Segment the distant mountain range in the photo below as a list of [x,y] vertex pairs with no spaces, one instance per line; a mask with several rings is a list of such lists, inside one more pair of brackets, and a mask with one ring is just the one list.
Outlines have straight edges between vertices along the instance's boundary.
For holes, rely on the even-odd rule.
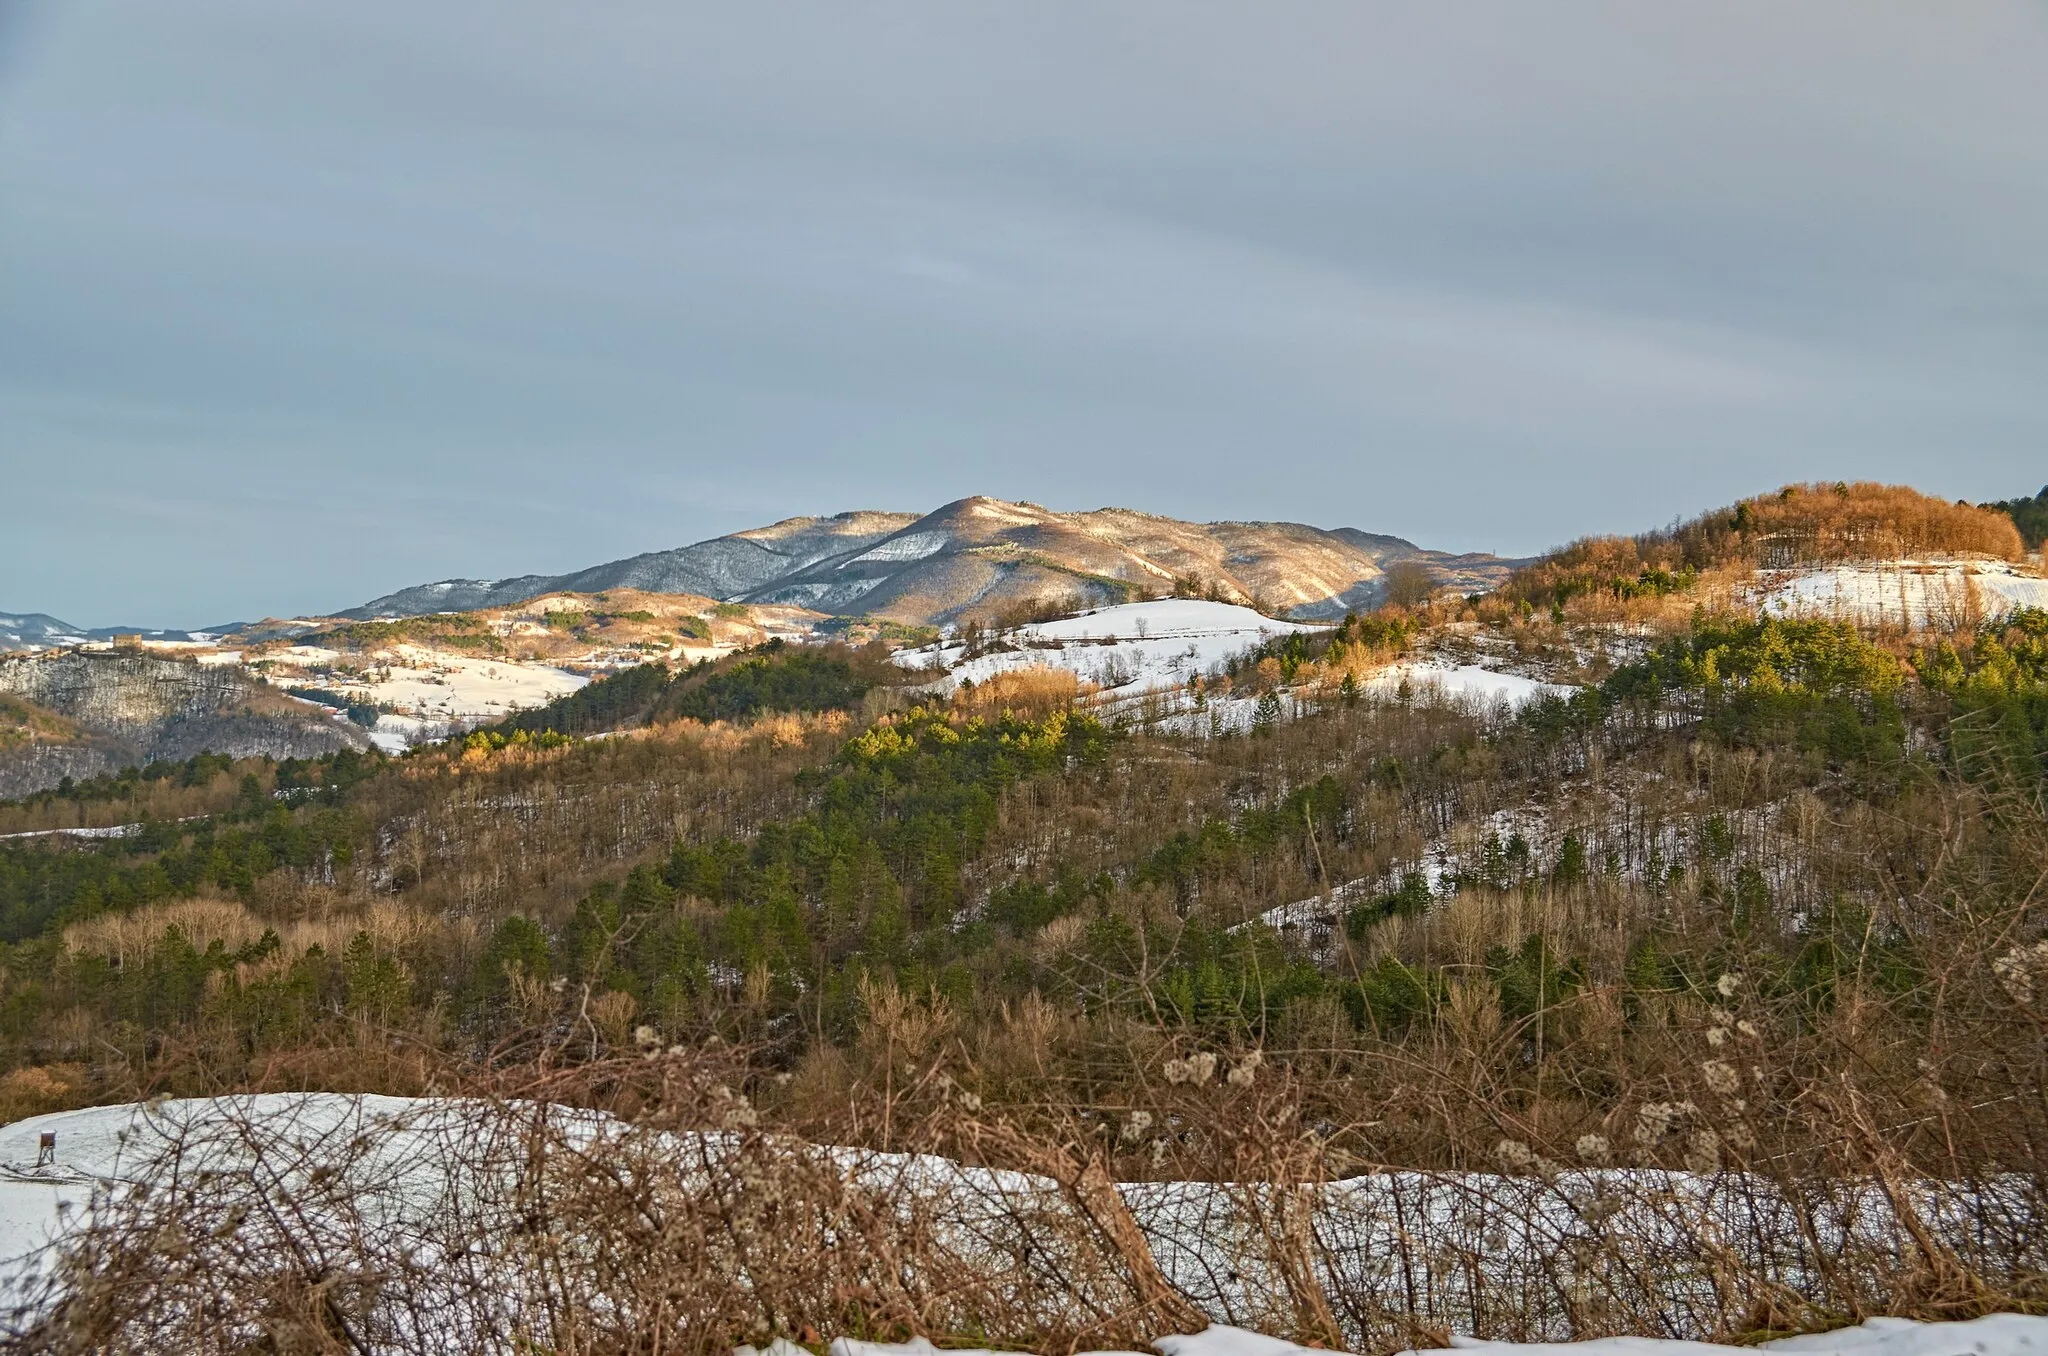
[[337,615],[358,620],[507,606],[551,592],[593,593],[614,589],[695,594],[726,601],[737,600],[819,562],[861,552],[917,521],[915,514],[850,511],[830,518],[800,517],[671,550],[643,554],[560,575],[527,575],[496,580],[452,579],[403,589]]
[[[921,626],[1040,600],[1098,604],[1169,592],[1188,579],[1232,601],[1260,601],[1309,620],[1374,606],[1383,595],[1386,570],[1403,561],[1422,563],[1445,586],[1468,592],[1492,588],[1524,561],[1428,550],[1400,537],[1284,522],[1188,522],[1122,508],[1062,513],[1033,504],[973,496],[924,514],[864,511],[791,519],[670,550],[641,554],[564,574],[448,580],[408,587],[334,615],[359,621],[508,606],[549,593],[624,590],[700,595],[722,601],[794,605],[836,616],[872,616]],[[0,650],[44,649],[125,635],[176,642],[234,633],[243,641],[304,628],[286,623],[231,623],[192,632],[123,627],[79,628],[46,614],[0,614]]]
[[46,614],[0,614],[0,649],[39,647],[69,643],[88,638],[85,632]]
[[[185,641],[203,638],[215,633],[149,629],[132,627],[81,628],[42,613],[16,614],[0,613],[0,652],[19,649],[44,649],[76,644],[88,640],[109,640],[120,636],[137,635],[150,640]],[[218,631],[233,630],[233,626],[223,626]]]
[[923,515],[867,511],[797,518],[667,551],[643,554],[570,573],[491,580],[454,579],[402,589],[339,615],[361,620],[508,605],[546,593],[627,589],[698,594],[726,601],[796,605],[826,613],[928,624],[1041,599],[1066,599],[1093,604],[1169,592],[1183,579],[1237,600],[1261,600],[1304,618],[1331,617],[1378,602],[1389,567],[1408,560],[1425,565],[1444,585],[1466,591],[1491,588],[1522,562],[1484,554],[1444,554],[1392,536],[1282,522],[1192,523],[1115,507],[1067,514],[1030,504],[974,496]]

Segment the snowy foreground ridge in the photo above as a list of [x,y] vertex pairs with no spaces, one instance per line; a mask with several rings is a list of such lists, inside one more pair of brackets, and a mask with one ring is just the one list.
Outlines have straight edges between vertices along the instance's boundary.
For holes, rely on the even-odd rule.
[[[1568,1343],[1524,1343],[1496,1342],[1453,1336],[1452,1347],[1502,1356],[1726,1356],[1730,1353],[1760,1351],[1794,1353],[1800,1356],[2038,1356],[2048,1349],[2048,1318],[2001,1314],[1969,1321],[1937,1323],[1881,1318],[1838,1331],[1783,1339],[1749,1347],[1653,1338],[1607,1338]],[[1314,1356],[1317,1350],[1246,1330],[1216,1324],[1200,1333],[1160,1337],[1153,1343],[1164,1356]],[[839,1338],[831,1344],[831,1356],[932,1356],[940,1350],[928,1342],[876,1343]],[[802,1349],[780,1340],[761,1354],[751,1347],[736,1348],[736,1356],[803,1356]],[[945,1349],[953,1356],[1004,1356],[983,1350]],[[1087,1353],[1091,1356],[1138,1356],[1134,1353]]]
[[1104,607],[1059,620],[1020,626],[1004,634],[1000,647],[968,660],[958,639],[896,653],[896,662],[909,668],[946,667],[952,681],[970,680],[977,683],[1006,670],[1034,666],[1064,668],[1101,687],[1141,689],[1175,686],[1220,667],[1232,657],[1276,635],[1328,629],[1324,626],[1273,619],[1243,606],[1198,600],[1171,599]]
[[[602,1168],[629,1163],[641,1190],[666,1192],[679,1210],[718,1209],[767,1180],[836,1183],[925,1229],[924,1257],[995,1276],[1066,1246],[1054,1231],[1062,1197],[1051,1180],[928,1156],[819,1146],[755,1130],[661,1131],[633,1127],[599,1113],[534,1104],[327,1094],[270,1094],[93,1108],[38,1117],[0,1128],[0,1297],[34,1311],[37,1282],[52,1275],[46,1244],[79,1240],[106,1211],[163,1201],[171,1172],[200,1187],[199,1202],[238,1201],[230,1220],[184,1218],[196,1236],[262,1256],[285,1246],[335,1265],[388,1265],[386,1338],[374,1350],[513,1350],[534,1276],[528,1204]],[[1390,1172],[1306,1186],[1286,1198],[1310,1210],[1321,1283],[1330,1296],[1451,1333],[1481,1328],[1569,1336],[1566,1301],[1576,1287],[1602,1282],[1601,1249],[1630,1263],[1613,1295],[1657,1331],[1707,1336],[1729,1323],[1699,1258],[1764,1248],[1776,1283],[1796,1288],[1817,1261],[1801,1239],[1829,1254],[1887,1246],[1899,1233],[1876,1189],[1848,1184],[1794,1201],[1760,1178],[1620,1168],[1528,1174]],[[1289,1325],[1283,1286],[1250,1218],[1280,1203],[1270,1185],[1165,1180],[1116,1187],[1165,1279],[1216,1327],[1154,1341],[1164,1356],[1301,1356],[1305,1349],[1246,1329]],[[1838,1333],[1774,1342],[1769,1350],[1825,1356],[2048,1356],[2048,1319],[2003,1316],[1934,1326],[1882,1319]],[[1971,1193],[1921,1186],[1922,1222],[1954,1247],[2011,1210],[1982,1183]],[[1691,1342],[1608,1339],[1568,1345],[1596,1356],[1704,1356],[1730,1349]],[[833,1356],[930,1356],[927,1344],[881,1345],[838,1340]],[[37,1165],[38,1138],[56,1135],[55,1164]],[[1464,1341],[1457,1345],[1519,1353],[1519,1344]],[[578,1231],[606,1228],[603,1217],[579,1216]],[[290,1219],[288,1238],[266,1221]],[[799,1356],[780,1342],[770,1356]]]

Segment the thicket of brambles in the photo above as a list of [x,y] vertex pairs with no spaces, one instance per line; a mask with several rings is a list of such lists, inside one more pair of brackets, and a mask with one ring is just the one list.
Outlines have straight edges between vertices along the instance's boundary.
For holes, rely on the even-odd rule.
[[[776,646],[677,676],[624,674],[528,718],[407,756],[212,770],[227,806],[105,843],[0,842],[2,1116],[103,1099],[255,1089],[475,1092],[522,1162],[588,1153],[516,1109],[551,1101],[617,1113],[633,1170],[540,1191],[557,1215],[523,1239],[557,1348],[624,1343],[604,1326],[638,1313],[667,1346],[703,1350],[773,1331],[957,1335],[1070,1349],[1133,1342],[1209,1313],[1318,1341],[1390,1348],[1440,1335],[1758,1334],[1893,1312],[1945,1317],[2048,1303],[2042,1219],[2047,1108],[2048,614],[2025,612],[1930,636],[1700,609],[1632,644],[1535,609],[1465,610],[1528,653],[1573,654],[1589,685],[1508,714],[1359,684],[1446,618],[1424,608],[1350,619],[1327,634],[1274,639],[1190,698],[1283,697],[1291,715],[1244,735],[1192,733],[1147,705],[1090,706],[1064,675],[1014,674],[944,700],[920,696],[876,655]],[[978,1282],[952,1224],[804,1158],[809,1143],[922,1151],[1040,1174],[1052,1195],[1009,1222],[1071,1282],[1031,1293]],[[121,1207],[87,1273],[193,1287],[260,1272],[234,1300],[315,1283],[221,1238],[167,1264],[142,1244],[179,1211],[233,1207],[204,1194]],[[865,1254],[770,1247],[824,1217],[905,1223],[906,1270]],[[650,1167],[689,1128],[743,1130],[729,1164],[676,1178]],[[117,1285],[72,1295],[82,1346],[151,1312]],[[1329,1194],[1349,1180],[1436,1183],[1452,1202],[1371,1233],[1413,1201]],[[1237,1250],[1227,1282],[1175,1239],[1192,1216]],[[1774,504],[1835,495],[1812,539],[1858,531],[1853,488],[1807,488]],[[1894,530],[1933,550],[1982,525],[1932,510]],[[607,1299],[547,1290],[601,1255],[620,1267]],[[1109,1183],[1217,1183],[1169,1210]],[[1761,506],[1695,535],[1777,531]],[[662,1211],[622,1209],[622,1180],[661,1195]],[[394,1254],[362,1263],[423,1286]],[[741,1186],[787,1180],[767,1205]]]

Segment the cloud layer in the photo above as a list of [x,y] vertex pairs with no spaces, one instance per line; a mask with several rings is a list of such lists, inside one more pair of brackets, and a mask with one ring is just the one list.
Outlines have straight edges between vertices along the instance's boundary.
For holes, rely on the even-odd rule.
[[2033,490],[2048,474],[2048,20],[2038,5],[1632,4],[788,4],[728,6],[480,0],[304,6],[257,0],[111,0],[16,7],[0,38],[0,604],[95,623],[193,624],[346,604],[426,577],[564,569],[802,512],[925,507],[978,491],[1076,508],[1116,502],[1191,517],[1279,517],[1397,532],[1443,547],[1531,550],[1578,532],[1639,526],[1793,478],[1875,476],[1971,499]]

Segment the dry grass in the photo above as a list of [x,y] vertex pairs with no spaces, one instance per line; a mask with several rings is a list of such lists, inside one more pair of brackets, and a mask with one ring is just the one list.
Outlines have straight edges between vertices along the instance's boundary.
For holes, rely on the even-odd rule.
[[66,927],[62,936],[67,953],[103,956],[117,966],[145,958],[173,927],[197,951],[204,952],[217,943],[231,954],[260,941],[268,931],[277,933],[280,943],[274,964],[288,964],[315,947],[339,955],[358,934],[367,934],[381,952],[397,952],[431,942],[446,943],[456,934],[474,935],[470,921],[430,916],[404,900],[373,900],[362,908],[291,919],[261,917],[239,900],[203,896],[150,903],[123,913],[102,914]]
[[[201,1123],[159,1114],[151,1192],[99,1192],[84,1230],[13,1319],[13,1349],[47,1351],[382,1351],[722,1352],[741,1340],[924,1336],[1051,1352],[1141,1344],[1216,1319],[1320,1344],[1379,1352],[1440,1343],[1450,1331],[1524,1340],[1629,1333],[1728,1339],[1833,1326],[1879,1313],[1949,1318],[2046,1305],[2036,1108],[2007,1117],[1991,1156],[1893,1124],[1879,1085],[1845,1074],[1838,1029],[1825,1072],[1779,1056],[1774,1042],[1695,1053],[1688,1085],[1631,1087],[1608,1120],[1590,1125],[1489,1081],[1485,1047],[1517,1035],[1483,999],[1455,1005],[1428,1064],[1382,1064],[1377,1109],[1312,1059],[1130,1032],[1148,1076],[1114,1097],[996,1108],[977,1089],[1083,1035],[1073,1018],[1027,1002],[977,1061],[946,1009],[878,987],[855,1058],[890,1068],[886,1082],[848,1069],[771,1077],[756,1052],[722,1045],[625,1048],[570,1066],[559,1042],[514,1069],[465,1077],[398,1148],[344,1124],[229,1113]],[[1450,1170],[1388,1170],[1370,1149],[1389,1114],[1455,1123],[1473,1162]],[[1772,1020],[1739,992],[1729,997],[1731,1021]],[[1938,1125],[1963,1108],[1932,1108],[1915,1119]],[[792,1088],[836,1097],[830,1114]]]

